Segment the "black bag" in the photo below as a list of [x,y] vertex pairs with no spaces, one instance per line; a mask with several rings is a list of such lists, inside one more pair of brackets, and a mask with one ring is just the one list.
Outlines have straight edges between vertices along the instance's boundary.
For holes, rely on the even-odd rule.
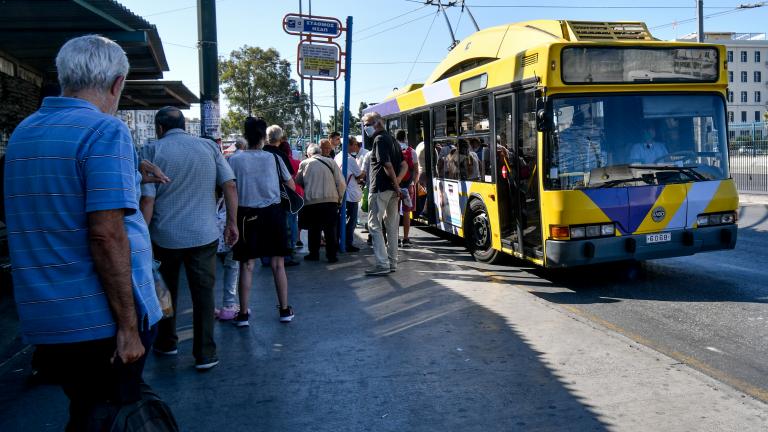
[[285,211],[294,214],[298,213],[304,205],[304,200],[300,195],[285,185],[281,180],[281,173],[278,160],[276,155],[274,155],[276,165],[277,175],[281,198],[281,205]]
[[[108,404],[100,405],[93,410],[86,430],[108,430],[111,432],[178,432],[179,428],[175,418],[167,404],[146,384],[141,383],[141,399],[135,402],[119,406]],[[109,425],[108,429],[103,427]]]

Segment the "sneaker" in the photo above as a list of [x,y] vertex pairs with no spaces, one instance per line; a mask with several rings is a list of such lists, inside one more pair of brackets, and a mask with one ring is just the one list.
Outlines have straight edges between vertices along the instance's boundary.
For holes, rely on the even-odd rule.
[[349,245],[351,246],[347,246],[346,249],[347,252],[359,252],[360,250],[361,249],[353,245]]
[[307,261],[319,261],[319,255],[311,254],[307,254],[309,255],[304,256],[304,260]]
[[178,354],[178,350],[179,349],[175,348],[168,350],[163,350],[156,347],[154,347],[153,350],[156,354],[166,356],[174,356]]
[[199,360],[196,360],[195,364],[195,368],[199,371],[205,371],[210,369],[214,367],[219,364],[219,359],[215,356],[210,357],[203,357]]
[[222,321],[232,320],[237,314],[239,310],[239,307],[235,305],[227,306],[220,309],[215,309],[215,318]]
[[408,238],[404,238],[401,242],[400,247],[404,248],[408,248],[412,247],[413,244],[411,242]]
[[330,263],[335,263],[339,261],[338,257],[334,256],[330,257],[328,257],[327,260]]
[[278,304],[279,316],[280,316],[279,321],[283,323],[288,323],[292,321],[295,315],[292,307],[290,306],[286,307],[285,309],[281,309],[279,305]]
[[397,269],[396,266],[393,266],[391,264],[389,268],[391,273],[396,272]]
[[245,327],[249,326],[249,322],[250,308],[247,312],[243,312],[239,311],[232,321],[235,326],[240,327]]
[[365,273],[368,277],[369,276],[385,275],[391,272],[390,268],[388,267],[383,267],[375,266],[366,270]]
[[303,242],[301,240],[297,240],[295,244],[295,246],[300,248],[304,246]]

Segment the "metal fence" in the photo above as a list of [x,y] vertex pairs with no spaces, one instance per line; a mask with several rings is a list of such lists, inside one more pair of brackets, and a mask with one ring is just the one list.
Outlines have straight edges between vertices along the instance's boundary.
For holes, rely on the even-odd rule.
[[768,193],[768,123],[749,123],[745,124],[729,124],[730,172],[735,181],[740,192],[761,193]]

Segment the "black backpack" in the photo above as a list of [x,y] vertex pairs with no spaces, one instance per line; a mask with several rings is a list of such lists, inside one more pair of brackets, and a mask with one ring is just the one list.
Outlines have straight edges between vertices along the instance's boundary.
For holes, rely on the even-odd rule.
[[111,432],[178,432],[179,428],[174,416],[169,407],[147,384],[141,383],[141,400],[120,406],[104,405],[96,408],[92,413],[87,430],[107,430]]

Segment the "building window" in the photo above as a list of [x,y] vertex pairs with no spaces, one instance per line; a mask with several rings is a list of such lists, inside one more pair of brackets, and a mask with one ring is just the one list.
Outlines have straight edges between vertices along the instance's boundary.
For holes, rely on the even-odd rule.
[[755,111],[754,114],[754,122],[760,122],[760,111]]
[[748,102],[748,98],[747,91],[741,91],[741,102],[744,103]]
[[741,82],[745,83],[748,82],[748,73],[746,71],[742,71],[741,74]]
[[728,114],[728,119],[729,123],[733,123],[734,121],[734,113],[733,111],[729,111]]
[[760,103],[761,101],[761,91],[755,91],[754,94],[754,100],[756,103]]
[[734,96],[733,91],[728,91],[727,97],[727,101],[730,103],[731,103],[735,100],[733,100]]
[[741,114],[741,121],[742,123],[746,123],[747,121],[747,113],[746,111],[742,111]]
[[727,52],[727,62],[732,63],[733,61],[733,52],[734,51],[730,50],[728,51]]
[[754,59],[756,63],[759,63],[761,60],[761,55],[760,51],[755,51],[754,54]]
[[729,70],[728,75],[729,82],[733,82],[733,73],[734,72],[730,71]]
[[740,54],[742,63],[746,63],[747,61],[747,51],[741,51]]
[[754,74],[754,82],[761,82],[761,71],[755,71]]

